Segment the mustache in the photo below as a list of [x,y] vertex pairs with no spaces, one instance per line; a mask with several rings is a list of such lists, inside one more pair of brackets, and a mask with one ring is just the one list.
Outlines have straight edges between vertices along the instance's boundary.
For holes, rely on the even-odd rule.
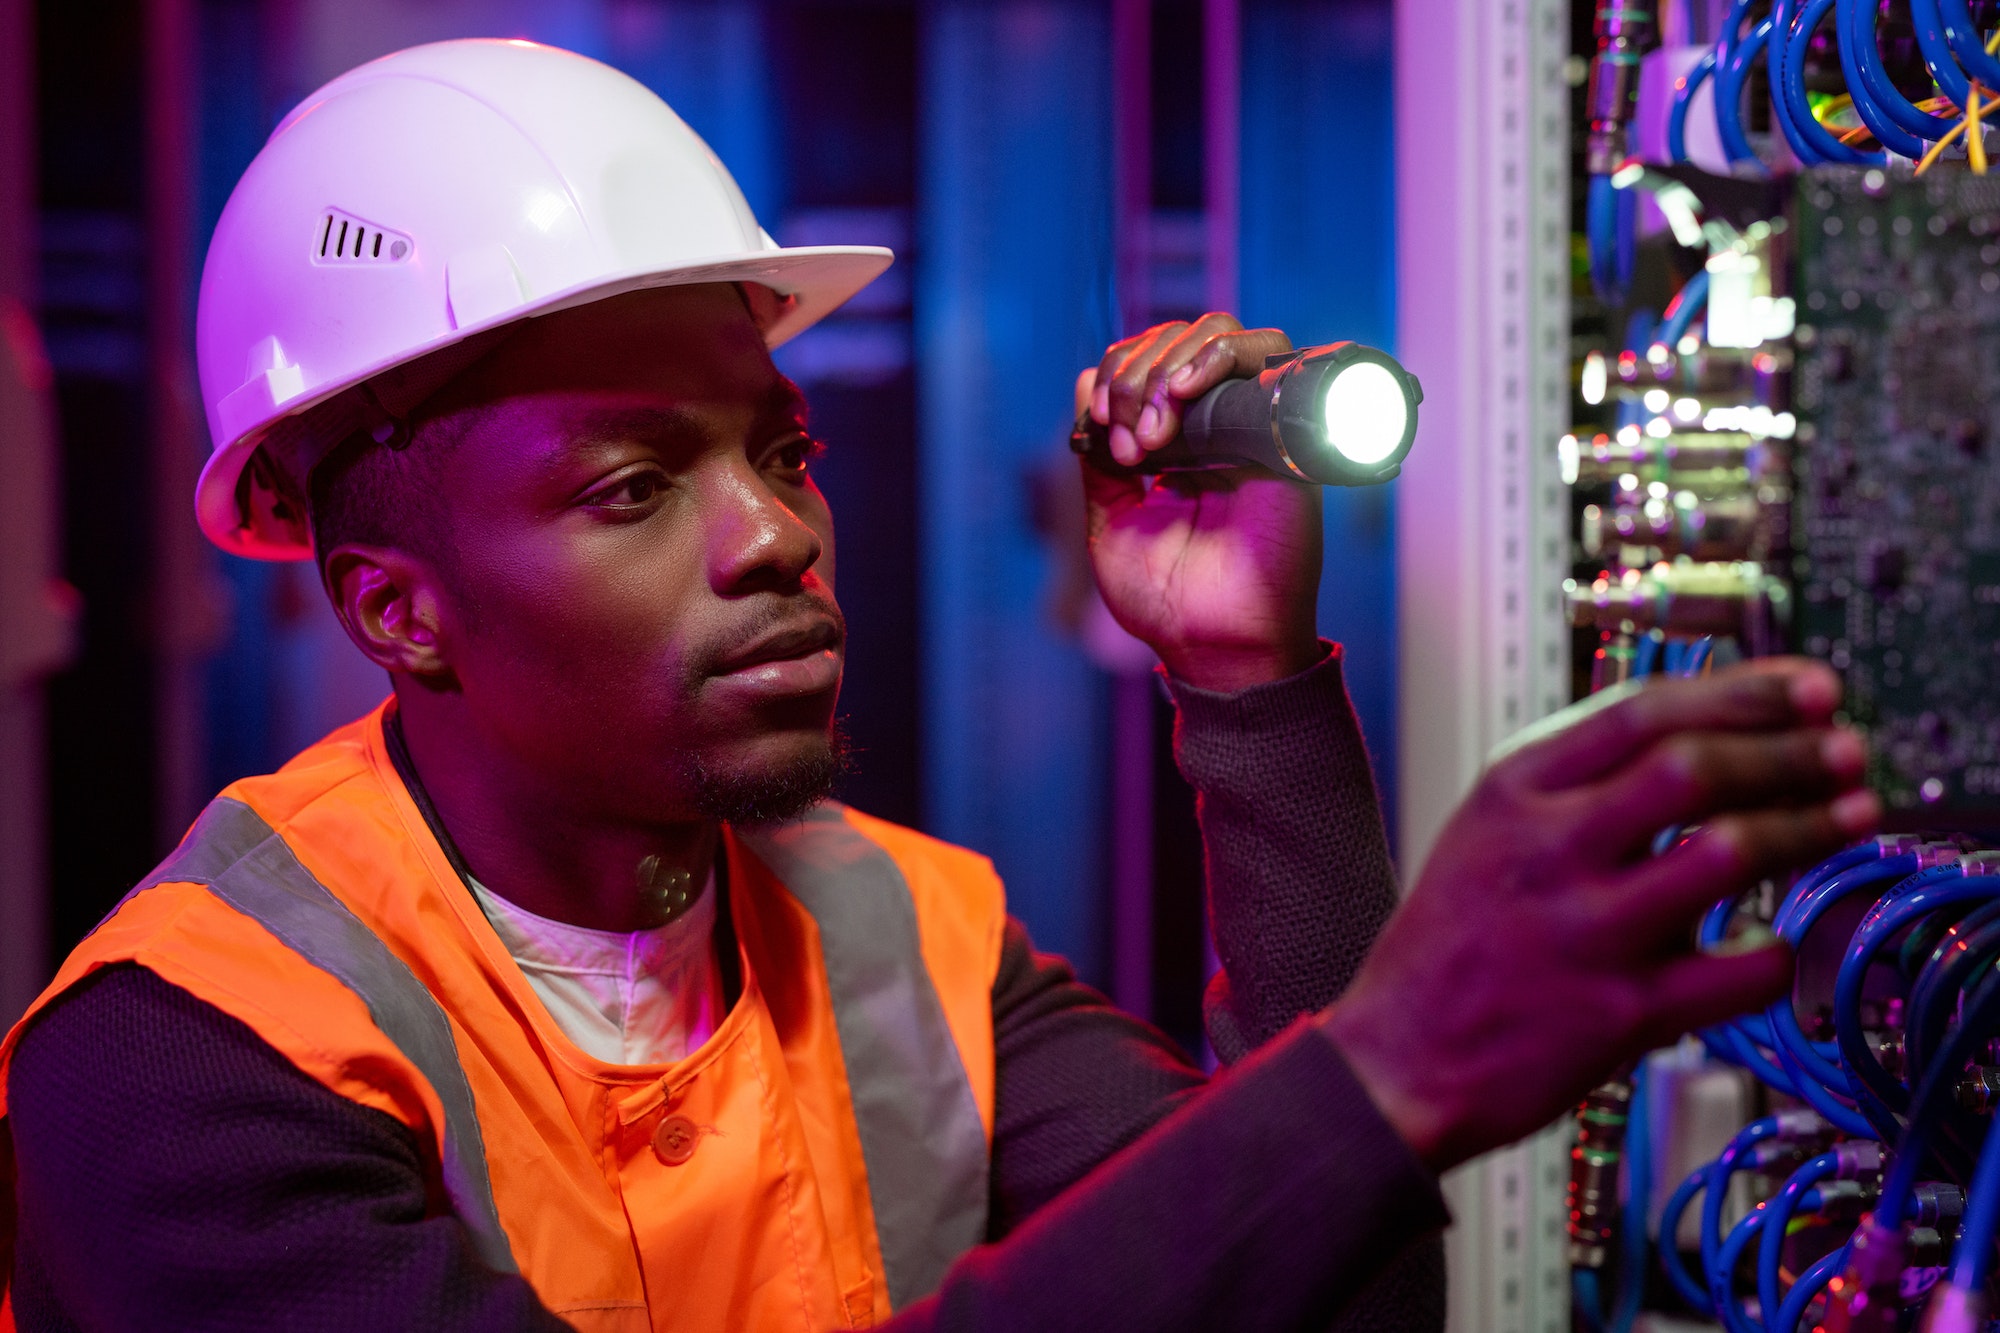
[[843,613],[832,598],[803,592],[765,601],[730,629],[697,646],[688,657],[694,676],[705,677],[727,673],[754,657],[757,649],[768,641],[798,637],[802,642],[777,655],[789,656],[809,648],[814,640],[824,640],[824,646],[837,647],[844,645],[847,629]]

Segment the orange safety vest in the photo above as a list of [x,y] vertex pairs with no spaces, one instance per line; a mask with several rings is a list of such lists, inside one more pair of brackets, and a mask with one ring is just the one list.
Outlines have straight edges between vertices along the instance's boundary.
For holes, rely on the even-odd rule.
[[[617,1066],[587,1056],[561,1033],[459,879],[392,764],[383,735],[386,705],[299,755],[276,774],[236,782],[210,805],[178,848],[70,957],[29,1016],[100,966],[136,962],[236,1018],[331,1091],[400,1119],[430,1151],[438,1209],[460,1217],[488,1265],[525,1275],[547,1307],[584,1331],[866,1327],[934,1289],[950,1263],[985,1236],[994,1082],[991,1000],[1005,916],[1001,883],[985,858],[833,804],[778,830],[726,830],[727,883],[741,966],[742,994],[708,1043],[671,1066]],[[0,1169],[0,1239],[13,1235],[12,1169]],[[0,1131],[4,1131],[6,1069],[26,1018],[0,1043]],[[0,1284],[11,1270],[11,1245],[0,1241]]]

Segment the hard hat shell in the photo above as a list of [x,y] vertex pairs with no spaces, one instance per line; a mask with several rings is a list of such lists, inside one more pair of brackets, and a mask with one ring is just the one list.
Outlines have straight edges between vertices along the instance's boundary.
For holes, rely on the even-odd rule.
[[261,443],[324,406],[414,374],[417,363],[450,368],[449,348],[477,353],[481,335],[521,320],[649,287],[715,282],[760,283],[780,296],[763,330],[773,348],[822,318],[890,266],[891,251],[870,246],[780,248],[760,227],[731,175],[704,142],[657,96],[621,72],[576,54],[524,41],[460,40],[415,47],[373,61],[331,81],[284,119],[238,183],[211,239],[201,284],[197,341],[201,391],[215,448],[199,482],[195,506],[203,533],[228,552],[269,559],[310,558],[304,524],[244,500],[243,473]]

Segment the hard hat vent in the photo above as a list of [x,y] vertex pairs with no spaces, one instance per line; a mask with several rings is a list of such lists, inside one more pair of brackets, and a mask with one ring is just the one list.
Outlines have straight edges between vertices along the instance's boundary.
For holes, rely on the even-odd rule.
[[317,264],[395,263],[405,261],[414,250],[414,240],[408,236],[379,226],[337,209],[328,209],[321,218],[313,240],[313,261]]

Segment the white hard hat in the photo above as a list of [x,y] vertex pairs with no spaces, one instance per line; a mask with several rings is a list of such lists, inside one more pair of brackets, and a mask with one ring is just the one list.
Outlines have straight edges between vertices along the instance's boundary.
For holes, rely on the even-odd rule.
[[890,266],[890,250],[863,246],[779,247],[759,226],[735,182],[707,145],[654,94],[619,71],[569,52],[521,41],[459,40],[411,48],[352,70],[311,95],[279,125],[234,190],[208,249],[198,308],[198,355],[202,394],[215,447],[195,499],[201,530],[228,552],[270,559],[310,558],[310,536],[293,506],[254,496],[244,472],[261,445],[300,482],[313,463],[355,428],[404,414],[523,319],[643,288],[711,282],[758,283],[780,299],[756,304],[773,348],[819,320]]

